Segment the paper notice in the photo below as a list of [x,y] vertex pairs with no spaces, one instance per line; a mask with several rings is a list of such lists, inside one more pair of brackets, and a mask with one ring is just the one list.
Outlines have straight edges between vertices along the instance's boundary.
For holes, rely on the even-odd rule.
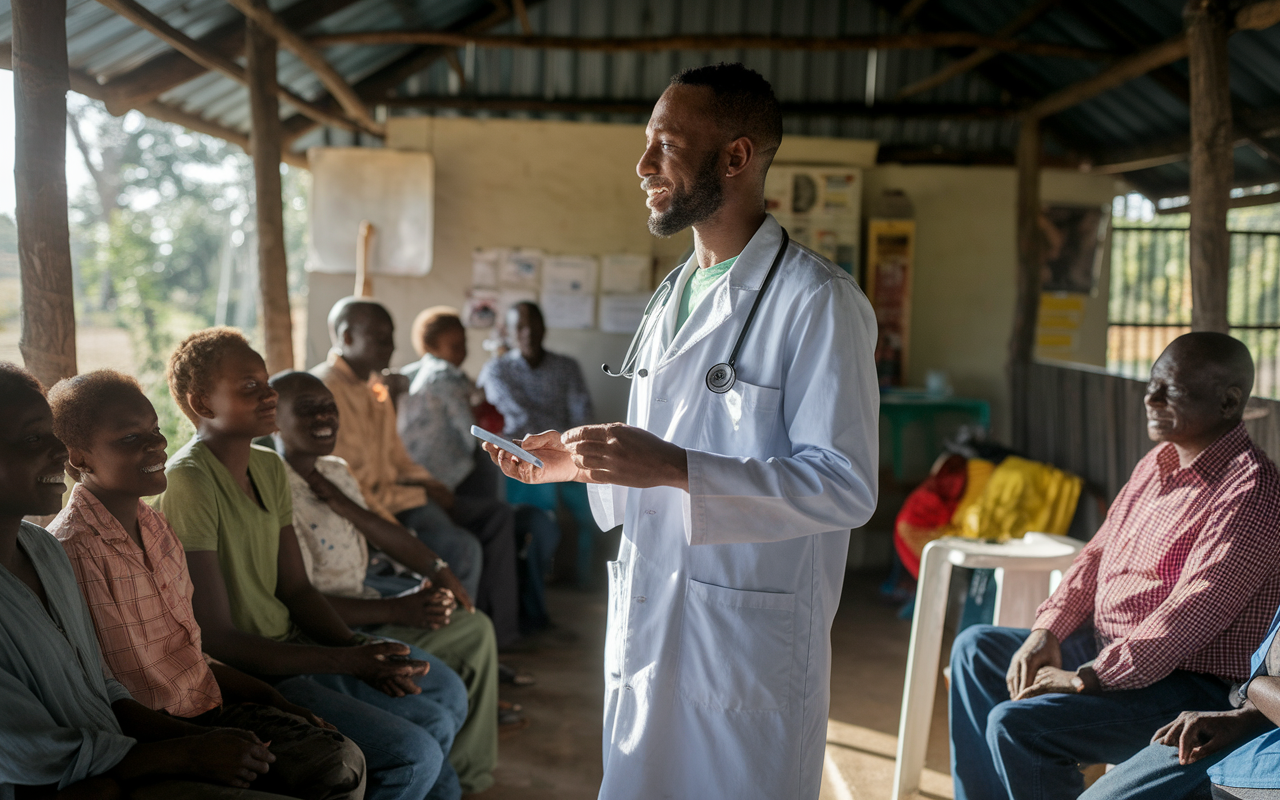
[[[538,298],[537,294],[534,290],[518,289],[503,289],[498,291],[498,303],[500,319],[505,320],[506,312],[514,305],[521,302],[537,302]],[[544,311],[544,320],[546,315]]]
[[649,290],[651,262],[650,257],[634,254],[614,254],[604,256],[602,262],[601,293],[618,294],[639,293]]
[[543,290],[540,299],[540,305],[547,328],[562,329],[594,329],[594,296],[589,294],[552,292]]
[[497,323],[500,308],[498,293],[492,290],[473,290],[468,297],[464,317],[466,326],[472,328],[492,328]]
[[506,251],[502,249],[486,248],[478,248],[473,252],[472,265],[472,288],[496,288],[498,284],[498,274],[500,266],[506,258]]
[[549,256],[543,259],[542,268],[542,295],[554,294],[592,297],[595,293],[597,280],[597,264],[595,258],[584,256]]
[[501,264],[499,271],[499,283],[502,288],[536,290],[538,286],[539,273],[543,255],[540,250],[521,249],[507,252]]
[[600,300],[600,329],[605,332],[614,333],[633,334],[639,327],[651,295],[650,293],[633,293],[627,294],[601,295]]

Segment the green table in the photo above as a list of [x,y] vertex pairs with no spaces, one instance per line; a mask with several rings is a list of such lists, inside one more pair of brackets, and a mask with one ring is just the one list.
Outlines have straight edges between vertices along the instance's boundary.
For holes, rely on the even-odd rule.
[[[913,423],[920,422],[926,426],[929,444],[935,452],[940,445],[937,433],[937,419],[943,414],[954,413],[969,414],[986,431],[990,431],[990,403],[980,399],[928,393],[921,390],[899,389],[883,389],[880,400],[880,413],[889,422],[894,476],[899,482],[905,480],[905,457],[903,435],[906,428]],[[930,461],[937,453],[933,452],[928,457]]]

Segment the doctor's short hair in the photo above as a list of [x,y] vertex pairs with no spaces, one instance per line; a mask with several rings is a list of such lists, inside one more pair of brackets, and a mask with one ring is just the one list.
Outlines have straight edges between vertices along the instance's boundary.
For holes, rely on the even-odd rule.
[[708,88],[713,93],[712,114],[733,140],[745,136],[771,161],[783,135],[780,105],[769,83],[763,76],[739,63],[722,63],[686,69],[671,78],[670,86],[694,86]]

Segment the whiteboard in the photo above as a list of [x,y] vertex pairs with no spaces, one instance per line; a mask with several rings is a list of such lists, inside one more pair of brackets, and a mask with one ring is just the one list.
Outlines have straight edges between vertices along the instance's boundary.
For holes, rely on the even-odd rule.
[[358,227],[364,219],[376,226],[369,262],[373,274],[409,276],[424,276],[432,269],[434,205],[434,160],[431,154],[370,148],[314,148],[307,152],[313,179],[309,205],[310,225],[310,244],[306,266],[308,272],[355,273]]

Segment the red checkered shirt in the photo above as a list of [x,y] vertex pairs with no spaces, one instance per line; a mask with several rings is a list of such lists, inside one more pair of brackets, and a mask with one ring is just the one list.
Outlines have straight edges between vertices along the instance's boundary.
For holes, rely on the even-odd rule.
[[191,604],[193,589],[181,544],[164,516],[139,500],[138,519],[145,552],[128,536],[119,522],[92,493],[77,483],[68,504],[48,528],[63,543],[90,612],[104,658],[115,677],[142,705],[188,719],[222,704],[219,686],[202,653],[201,635]]
[[1110,508],[1105,522],[1065,574],[1057,591],[1039,607],[1034,627],[1049,629],[1060,641],[1090,619],[1104,645],[1093,665],[1104,689],[1132,689],[1151,685],[1178,669],[1211,674],[1236,682],[1249,676],[1250,657],[1264,635],[1280,601],[1280,476],[1273,462],[1255,446],[1241,424],[1209,446],[1188,466],[1182,469],[1173,444],[1160,445],[1142,459]]

